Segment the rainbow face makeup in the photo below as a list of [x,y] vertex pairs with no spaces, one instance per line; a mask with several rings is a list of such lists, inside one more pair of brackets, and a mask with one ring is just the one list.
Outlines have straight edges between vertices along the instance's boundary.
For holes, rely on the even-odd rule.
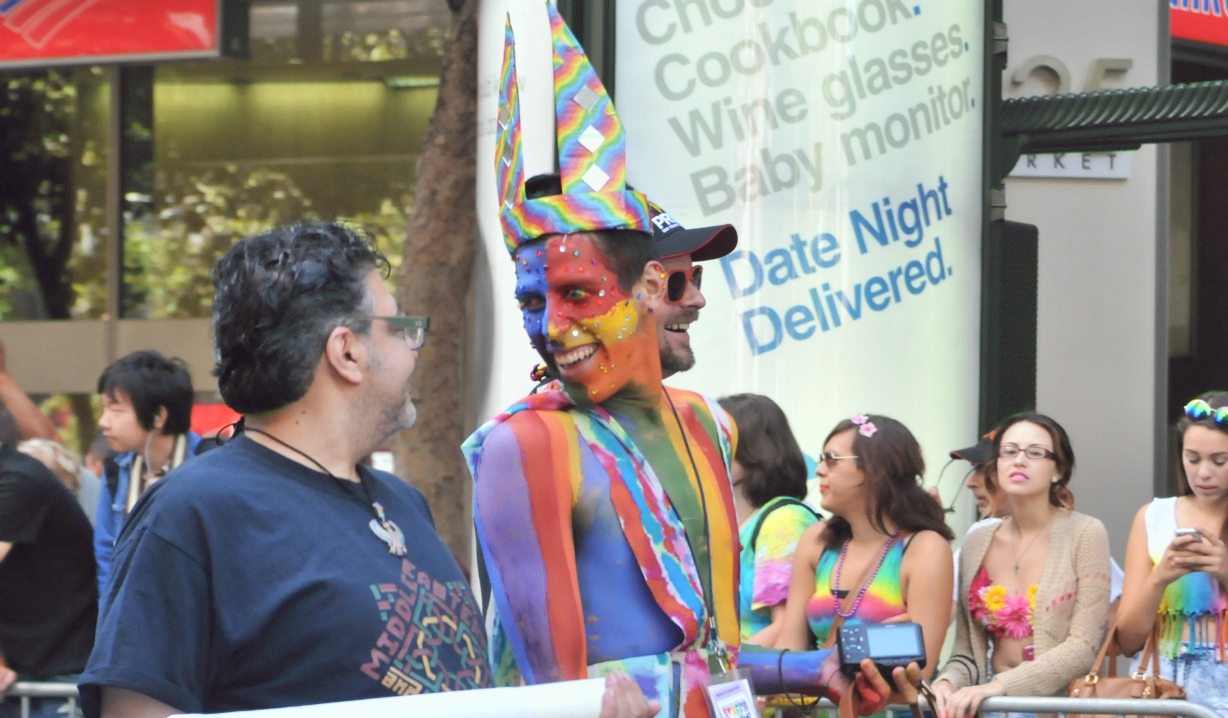
[[562,235],[523,247],[516,253],[517,291],[526,330],[533,345],[558,371],[573,398],[598,404],[633,383],[647,388],[660,383],[659,361],[648,361],[657,355],[655,323],[643,313],[640,302],[619,288],[616,274],[590,237],[583,235]]
[[517,278],[515,294],[522,313],[524,328],[534,348],[552,370],[556,370],[553,356],[547,351],[546,325],[545,318],[548,287],[545,271],[547,246],[545,242],[535,242],[521,247],[513,255]]

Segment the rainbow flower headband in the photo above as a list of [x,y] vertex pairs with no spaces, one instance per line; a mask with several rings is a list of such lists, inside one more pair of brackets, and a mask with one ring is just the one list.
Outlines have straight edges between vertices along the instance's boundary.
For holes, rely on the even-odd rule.
[[1184,406],[1184,412],[1186,416],[1196,421],[1211,418],[1213,418],[1216,424],[1223,428],[1228,428],[1228,407],[1212,408],[1204,399],[1194,399]]
[[546,2],[552,33],[556,130],[562,194],[526,200],[514,38],[509,14],[505,26],[505,46],[501,76],[497,128],[496,173],[501,223],[507,250],[513,254],[521,245],[545,235],[612,229],[631,229],[651,234],[648,204],[645,196],[626,187],[625,131],[602,82],[565,22],[551,2]]

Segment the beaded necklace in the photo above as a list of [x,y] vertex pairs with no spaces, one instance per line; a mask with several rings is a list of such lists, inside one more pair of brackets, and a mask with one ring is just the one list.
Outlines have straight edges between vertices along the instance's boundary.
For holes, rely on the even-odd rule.
[[863,599],[881,568],[890,549],[901,531],[898,527],[889,537],[888,541],[884,545],[875,568],[858,593],[850,611],[846,613],[841,610],[840,600],[837,596],[842,568],[851,538],[846,539],[842,547],[836,567],[834,578],[834,585],[831,589],[832,597],[835,613],[842,618],[847,619],[852,617],[856,614]]

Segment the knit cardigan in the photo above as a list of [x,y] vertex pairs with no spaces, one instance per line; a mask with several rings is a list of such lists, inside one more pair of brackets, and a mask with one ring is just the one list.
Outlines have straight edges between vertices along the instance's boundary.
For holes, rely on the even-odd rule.
[[[1048,551],[1041,580],[1035,598],[1033,621],[1034,658],[996,676],[1009,696],[1048,696],[1063,692],[1071,680],[1088,673],[1105,635],[1109,609],[1110,569],[1108,536],[1102,522],[1090,516],[1061,509],[1055,517],[1050,530]],[[981,528],[969,535],[963,544],[959,569],[959,607],[953,653],[936,680],[948,680],[956,689],[990,681],[992,674],[988,658],[989,640],[985,627],[971,616],[968,603],[970,585],[988,550],[998,525]]]

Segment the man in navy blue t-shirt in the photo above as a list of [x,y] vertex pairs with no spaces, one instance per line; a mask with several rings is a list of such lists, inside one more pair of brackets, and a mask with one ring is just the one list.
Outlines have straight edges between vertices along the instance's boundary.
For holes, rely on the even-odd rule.
[[[86,718],[161,718],[173,713],[248,710],[490,686],[483,618],[457,565],[437,535],[423,495],[394,476],[359,466],[361,458],[416,419],[408,383],[427,329],[426,317],[404,317],[383,283],[379,269],[388,265],[367,239],[340,225],[304,222],[236,243],[214,268],[214,325],[219,389],[227,404],[247,417],[242,435],[175,470],[140,498],[119,536],[92,656],[79,684]],[[627,678],[608,680],[603,718],[644,718],[657,711]]]

